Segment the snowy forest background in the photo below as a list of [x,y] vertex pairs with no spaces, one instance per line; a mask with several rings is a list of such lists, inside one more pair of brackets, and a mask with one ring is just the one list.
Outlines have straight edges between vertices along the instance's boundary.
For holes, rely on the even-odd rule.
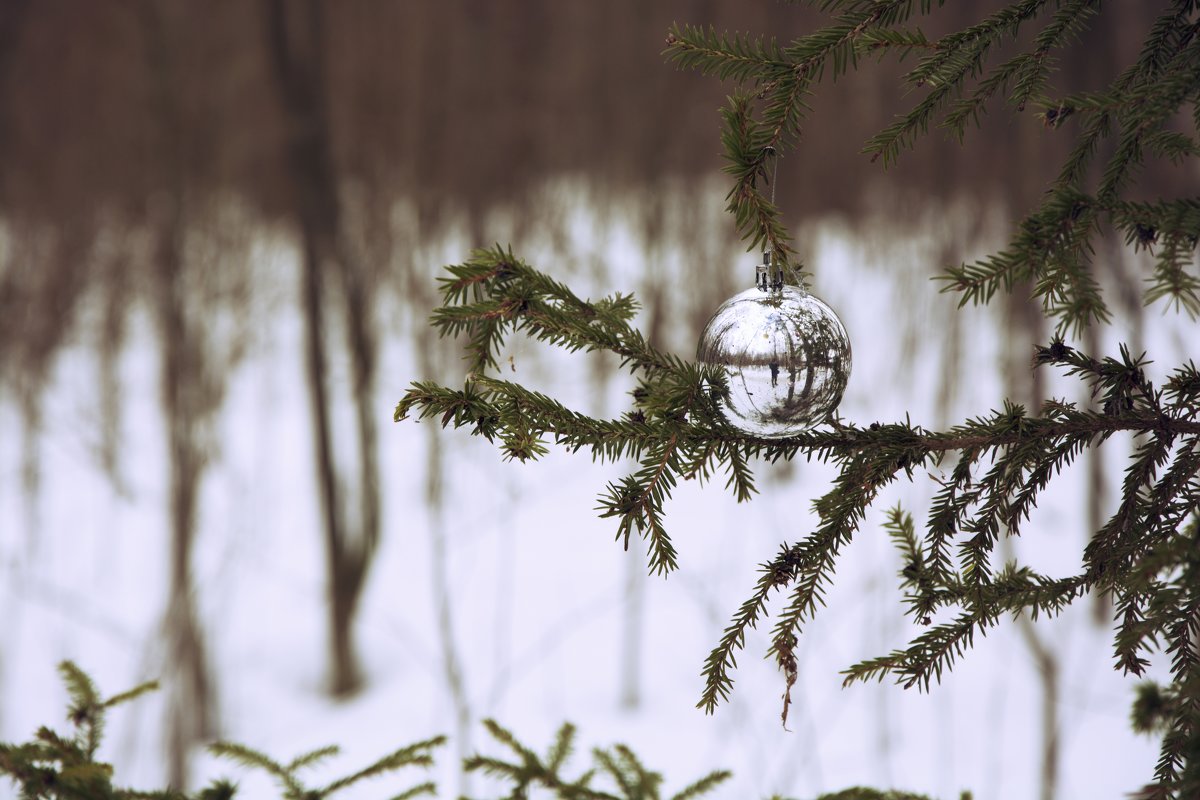
[[[701,664],[769,553],[812,523],[809,504],[831,477],[821,464],[761,466],[762,496],[740,507],[718,487],[682,487],[669,507],[683,568],[668,580],[647,576],[643,555],[614,543],[615,524],[594,518],[594,495],[623,470],[556,453],[536,464],[506,464],[486,443],[424,423],[391,424],[392,407],[412,379],[434,378],[453,386],[464,376],[454,341],[439,341],[426,324],[441,266],[495,242],[587,294],[635,291],[650,341],[688,357],[711,310],[750,282],[756,255],[744,253],[724,208],[717,112],[727,88],[662,64],[663,37],[674,20],[791,38],[818,24],[813,11],[773,2],[424,2],[4,0],[0,5],[0,740],[21,739],[62,712],[55,663],[71,657],[111,692],[157,676],[165,690],[113,715],[107,748],[125,782],[192,786],[224,771],[201,747],[220,735],[283,757],[336,741],[352,766],[420,737],[452,735],[437,774],[445,794],[487,791],[482,779],[458,774],[456,759],[486,745],[478,720],[493,716],[531,743],[546,743],[563,719],[576,722],[586,743],[626,742],[677,787],[715,766],[736,771],[720,797],[808,796],[854,784],[891,785],[947,797],[1120,797],[1150,773],[1157,744],[1128,731],[1132,686],[1110,669],[1108,610],[1096,602],[1045,624],[1006,623],[928,696],[884,686],[841,690],[838,669],[907,640],[894,576],[899,566],[884,534],[863,538],[846,560],[826,612],[807,634],[788,731],[778,724],[782,681],[770,664],[746,658],[732,701],[710,718],[695,709]],[[1050,338],[1037,308],[1020,298],[960,311],[927,279],[942,266],[987,253],[1038,194],[1070,143],[1031,116],[997,115],[961,149],[935,134],[886,174],[856,151],[901,105],[891,65],[851,75],[817,96],[803,143],[780,161],[778,197],[819,295],[841,313],[854,345],[854,372],[840,413],[860,423],[904,417],[937,428],[1013,400],[1030,403],[1076,389],[1028,369],[1033,344]],[[1120,471],[1085,458],[1037,510],[1035,536],[1012,544],[1034,567],[1065,572],[1106,511]],[[1092,353],[1147,349],[1165,365],[1198,355],[1193,321],[1140,305],[1141,265],[1114,241],[1103,281],[1128,302],[1107,337],[1079,343]],[[629,384],[604,357],[571,357],[528,345],[512,350],[506,369],[593,414],[627,411]],[[1072,89],[1106,82],[1133,56],[1159,3],[1114,2],[1059,76]],[[935,484],[919,478],[887,500],[917,512]],[[1143,187],[1171,196],[1198,176],[1164,169]],[[994,3],[959,3],[936,18],[961,27]],[[1118,464],[1123,441],[1101,450]]]

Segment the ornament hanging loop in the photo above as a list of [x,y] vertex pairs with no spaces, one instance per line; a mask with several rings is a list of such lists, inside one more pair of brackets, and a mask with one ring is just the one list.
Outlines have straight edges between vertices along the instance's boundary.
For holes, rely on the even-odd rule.
[[756,266],[756,285],[759,291],[777,293],[781,291],[784,285],[783,268],[775,263],[773,251],[764,251],[762,264]]

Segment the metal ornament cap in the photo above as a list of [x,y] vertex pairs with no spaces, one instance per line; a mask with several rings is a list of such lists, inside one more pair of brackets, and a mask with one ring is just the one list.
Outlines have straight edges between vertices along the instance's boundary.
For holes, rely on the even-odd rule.
[[725,367],[729,390],[723,404],[729,422],[749,435],[772,438],[797,434],[823,421],[839,404],[847,385],[852,366],[851,345],[844,325],[829,305],[797,286],[787,285],[768,291],[756,287],[737,294],[718,307],[701,334],[696,357],[700,363]]

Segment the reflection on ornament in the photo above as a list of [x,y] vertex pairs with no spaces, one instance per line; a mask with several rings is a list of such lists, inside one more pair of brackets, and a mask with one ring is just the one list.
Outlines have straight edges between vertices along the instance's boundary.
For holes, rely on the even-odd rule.
[[728,421],[747,434],[769,438],[793,435],[822,422],[841,400],[851,371],[851,348],[848,336],[838,316],[828,305],[799,287],[782,283],[782,271],[775,267],[769,284],[766,273],[771,262],[765,255],[757,286],[730,298],[717,309],[701,335],[697,351],[698,362],[725,367],[730,392],[724,404]]

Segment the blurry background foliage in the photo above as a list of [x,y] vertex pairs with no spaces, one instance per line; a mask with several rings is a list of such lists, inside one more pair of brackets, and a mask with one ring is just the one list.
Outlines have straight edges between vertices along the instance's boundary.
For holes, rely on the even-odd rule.
[[[0,14],[0,403],[20,419],[20,491],[27,505],[0,507],[6,564],[17,577],[38,554],[45,437],[60,423],[43,403],[67,351],[89,351],[91,423],[83,437],[94,466],[119,494],[129,494],[134,433],[120,360],[143,323],[152,327],[168,469],[165,517],[167,596],[151,648],[161,655],[167,702],[165,771],[173,785],[186,785],[192,747],[217,735],[216,680],[194,581],[194,555],[205,477],[222,451],[221,417],[232,372],[257,350],[264,318],[300,318],[305,332],[301,352],[327,577],[328,690],[349,697],[364,685],[351,624],[383,531],[379,444],[388,406],[375,397],[388,338],[405,337],[421,378],[460,378],[455,349],[437,343],[424,320],[436,300],[429,249],[455,236],[459,253],[502,239],[517,246],[536,233],[569,242],[573,232],[544,194],[556,180],[581,181],[598,220],[636,204],[648,256],[690,244],[709,221],[698,202],[722,167],[717,113],[731,87],[663,64],[664,39],[673,22],[766,33],[785,41],[814,29],[823,18],[811,9],[774,2],[483,0],[321,2],[317,0],[113,0],[3,0]],[[965,197],[976,208],[1017,214],[1035,202],[1071,145],[1032,114],[996,116],[961,149],[932,134],[886,174],[858,152],[908,102],[895,88],[903,64],[885,63],[842,77],[838,90],[816,95],[800,146],[780,160],[777,201],[792,229],[831,219],[864,239],[916,223]],[[688,355],[707,312],[742,283],[731,263],[685,257],[683,275],[647,274],[632,289],[644,303],[650,342]],[[1114,2],[1082,36],[1053,78],[1066,91],[1104,84],[1133,59],[1159,3]],[[1172,198],[1193,189],[1195,172],[1151,163],[1137,191]],[[967,25],[1001,2],[953,3],[930,20],[929,37]],[[947,245],[941,263],[957,262],[991,232],[981,209]],[[429,432],[426,497],[444,500],[437,435]],[[1015,396],[1036,392],[1023,349],[1005,373]],[[951,326],[944,337],[946,398],[964,359]],[[264,242],[293,249],[299,270],[283,274],[262,256]],[[732,224],[708,254],[738,252]],[[1009,308],[1009,319],[1040,326],[1037,308]],[[457,658],[449,644],[442,654],[454,692]],[[469,712],[460,695],[455,729],[465,731]],[[1136,282],[1113,261],[1115,285]],[[15,654],[0,651],[0,680]],[[443,614],[451,587],[437,585]]]

